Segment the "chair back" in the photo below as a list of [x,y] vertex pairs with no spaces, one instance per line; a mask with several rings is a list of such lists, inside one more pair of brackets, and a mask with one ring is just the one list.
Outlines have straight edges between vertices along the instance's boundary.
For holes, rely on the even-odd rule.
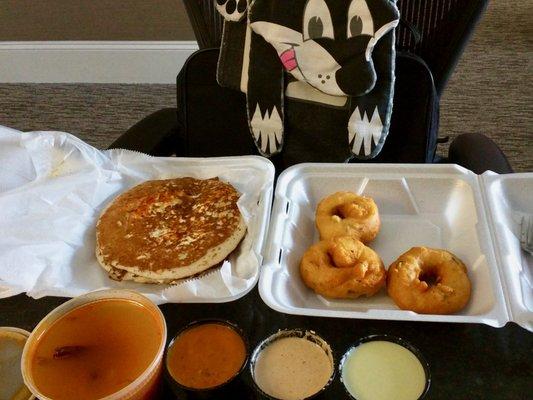
[[[398,0],[397,4],[401,12],[402,22],[398,31],[396,41],[398,48],[409,51],[421,57],[429,66],[433,74],[438,95],[440,95],[445,87],[477,23],[485,10],[488,0]],[[185,5],[200,48],[219,47],[222,33],[223,19],[215,9],[214,0],[183,0]]]
[[[437,91],[440,96],[453,72],[463,52],[466,45],[472,34],[486,7],[488,0],[398,0],[402,21],[397,32],[396,44],[400,48],[411,52],[421,57],[429,66],[433,74]],[[415,34],[411,31],[410,26],[416,30]]]
[[223,18],[215,8],[214,0],[183,0],[188,16],[200,49],[220,47],[220,43],[222,34],[223,22]]

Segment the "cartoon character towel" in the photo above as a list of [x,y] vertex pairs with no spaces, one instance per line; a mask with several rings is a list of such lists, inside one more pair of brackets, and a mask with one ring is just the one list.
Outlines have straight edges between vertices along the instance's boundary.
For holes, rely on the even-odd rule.
[[216,8],[225,18],[222,44],[217,73],[217,79],[220,85],[240,90],[246,94],[250,130],[260,154],[270,156],[281,151],[284,141],[285,100],[321,104],[325,113],[331,108],[346,110],[346,141],[338,146],[348,146],[355,157],[362,159],[374,158],[380,151],[388,134],[391,115],[394,84],[394,30],[399,20],[399,13],[394,0],[216,0]]

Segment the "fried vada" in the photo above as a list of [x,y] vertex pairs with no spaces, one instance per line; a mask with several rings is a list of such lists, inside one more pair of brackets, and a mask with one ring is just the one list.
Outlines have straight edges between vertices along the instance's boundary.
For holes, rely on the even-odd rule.
[[467,273],[467,268],[463,262],[449,251],[424,247],[414,247],[400,256],[388,269],[387,288],[388,294],[401,309],[408,310],[423,314],[451,314],[461,310],[466,306],[470,298],[471,290],[471,283]]
[[380,220],[377,206],[373,199],[369,197],[361,196],[351,192],[337,192],[326,197],[319,203],[316,212],[316,226],[322,240],[327,240],[339,236],[354,236],[365,244],[371,242],[378,234],[380,227]]
[[319,242],[311,246],[302,257],[300,265],[300,273],[303,281],[306,285],[317,293],[326,297],[339,299],[354,298],[361,296],[371,296],[378,292],[386,283],[386,272],[382,260],[375,252],[353,236],[342,236]]

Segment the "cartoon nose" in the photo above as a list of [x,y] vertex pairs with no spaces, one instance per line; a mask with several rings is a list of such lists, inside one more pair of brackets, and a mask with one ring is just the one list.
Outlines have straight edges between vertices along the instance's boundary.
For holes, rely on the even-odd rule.
[[376,82],[376,73],[373,65],[365,60],[363,56],[358,58],[349,63],[344,65],[336,72],[335,77],[338,85],[343,92],[351,96],[360,96],[365,94],[372,90]]

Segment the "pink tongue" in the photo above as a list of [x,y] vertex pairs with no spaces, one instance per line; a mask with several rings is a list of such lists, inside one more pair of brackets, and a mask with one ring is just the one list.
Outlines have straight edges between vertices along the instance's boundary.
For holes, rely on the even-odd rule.
[[287,70],[287,71],[291,71],[297,67],[297,62],[295,56],[295,50],[293,49],[289,49],[281,54],[280,57],[282,63]]

